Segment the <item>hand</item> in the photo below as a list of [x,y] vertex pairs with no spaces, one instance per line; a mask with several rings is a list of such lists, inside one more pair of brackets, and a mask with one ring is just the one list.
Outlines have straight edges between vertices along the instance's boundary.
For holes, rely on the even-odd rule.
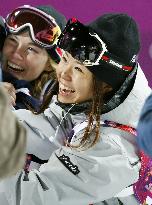
[[15,101],[16,103],[16,91],[14,87],[11,83],[5,82],[1,82],[1,84],[0,85],[3,86],[3,87],[8,95],[10,100],[10,103],[13,107],[14,106],[16,105]]

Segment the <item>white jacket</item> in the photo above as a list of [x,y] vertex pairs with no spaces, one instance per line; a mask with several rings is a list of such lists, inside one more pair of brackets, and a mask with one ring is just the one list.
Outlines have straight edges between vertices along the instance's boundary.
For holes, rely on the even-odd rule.
[[[42,114],[37,116],[26,110],[19,110],[15,112],[27,129],[28,135],[27,152],[32,153],[42,159],[49,159],[48,163],[42,165],[39,170],[35,169],[31,170],[27,176],[23,171],[19,172],[16,176],[3,181],[0,185],[0,191],[3,198],[3,205],[76,205],[103,204],[103,200],[109,200],[108,205],[112,204],[113,197],[118,195],[124,189],[137,181],[140,167],[139,159],[137,155],[137,149],[135,143],[135,137],[130,133],[114,128],[101,126],[101,137],[98,143],[93,147],[85,151],[73,149],[64,145],[65,139],[73,134],[73,130],[76,132],[71,141],[74,145],[78,143],[84,132],[81,126],[86,119],[84,114],[71,115],[60,108],[55,102],[56,99],[54,98],[48,109]],[[110,120],[136,128],[141,108],[145,100],[151,91],[143,73],[139,67],[134,87],[124,102],[116,108],[108,113],[102,115],[102,120]],[[125,196],[123,204],[131,205],[135,205],[135,198],[128,203]],[[130,200],[130,195],[127,199]]]

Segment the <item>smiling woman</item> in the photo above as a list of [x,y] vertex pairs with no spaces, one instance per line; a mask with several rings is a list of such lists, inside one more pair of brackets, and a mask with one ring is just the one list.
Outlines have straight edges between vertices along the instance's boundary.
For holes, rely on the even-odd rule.
[[[91,100],[91,99],[93,95],[93,77],[92,75],[85,66],[78,61],[73,58],[70,54],[65,52],[61,61],[56,69],[57,76],[59,83],[59,88],[58,99],[60,102],[67,103],[77,103],[82,102],[86,100]],[[82,94],[83,92],[83,96]]]
[[[57,94],[51,100],[50,93],[44,100],[40,113],[43,109],[45,111],[38,115],[27,110],[19,110],[15,111],[21,122],[27,129],[27,153],[30,153],[25,171],[20,172],[10,180],[5,181],[0,191],[4,192],[9,204],[31,205],[50,205],[50,201],[53,205],[87,205],[91,204],[110,205],[117,205],[122,202],[125,205],[140,205],[133,194],[132,186],[138,179],[140,166],[140,162],[134,136],[141,109],[145,100],[151,91],[149,87],[146,79],[135,57],[137,56],[140,48],[139,34],[135,21],[127,14],[115,14],[102,15],[87,26],[83,25],[75,18],[69,20],[62,34],[59,38],[58,44],[61,55],[61,60],[56,68],[57,80],[59,87]],[[48,102],[50,108],[44,109]],[[37,158],[41,159],[39,165]]]
[[36,109],[39,105],[45,91],[53,84],[55,76],[54,73],[54,66],[57,66],[59,59],[58,54],[56,50],[56,42],[66,22],[65,17],[53,8],[48,6],[41,6],[36,8],[29,6],[24,6],[16,9],[9,14],[6,19],[6,26],[7,34],[2,51],[2,59],[3,79],[5,82],[3,83],[4,87],[11,97],[11,102],[15,107],[16,109],[21,108],[27,108],[30,106]]
[[51,71],[49,59],[48,54],[45,48],[41,47],[33,42],[30,37],[30,36],[29,32],[23,32],[19,35],[11,34],[6,38],[3,49],[3,62],[2,60],[3,66],[3,70],[4,70],[10,73],[15,77],[20,80],[23,80],[32,81],[38,78],[43,71]]
[[32,81],[37,79],[43,71],[51,71],[49,59],[48,54],[45,48],[43,48],[36,44],[31,40],[29,32],[23,32],[19,35],[11,34],[6,38],[3,49],[3,57],[2,66],[4,71],[8,72],[18,79],[21,80]]

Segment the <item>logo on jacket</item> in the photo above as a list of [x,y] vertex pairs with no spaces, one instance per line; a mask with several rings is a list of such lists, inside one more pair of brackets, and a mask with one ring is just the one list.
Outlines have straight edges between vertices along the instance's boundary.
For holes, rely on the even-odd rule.
[[63,153],[63,155],[59,157],[57,155],[58,158],[63,164],[67,169],[75,175],[79,174],[80,171],[79,170],[77,165],[75,165],[71,162],[69,157],[64,155]]

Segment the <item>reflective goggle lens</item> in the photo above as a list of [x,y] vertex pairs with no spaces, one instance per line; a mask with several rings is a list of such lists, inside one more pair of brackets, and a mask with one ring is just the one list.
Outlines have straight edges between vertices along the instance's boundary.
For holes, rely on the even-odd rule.
[[52,19],[48,17],[42,12],[30,7],[31,8],[26,8],[22,7],[17,9],[8,16],[6,20],[6,23],[11,33],[15,32],[14,33],[19,31],[27,26],[29,26],[32,37],[32,39],[43,46],[47,47],[51,47],[56,41],[61,32],[59,26],[58,26],[53,18]]
[[93,63],[95,63],[99,57],[99,56],[103,49],[101,43],[92,35],[90,35],[89,30],[87,27],[83,26],[84,25],[79,22],[80,21],[72,22],[72,20],[69,20],[66,26],[66,27],[60,37],[59,36],[58,46],[64,50],[69,52],[72,56],[84,64],[88,62]]

